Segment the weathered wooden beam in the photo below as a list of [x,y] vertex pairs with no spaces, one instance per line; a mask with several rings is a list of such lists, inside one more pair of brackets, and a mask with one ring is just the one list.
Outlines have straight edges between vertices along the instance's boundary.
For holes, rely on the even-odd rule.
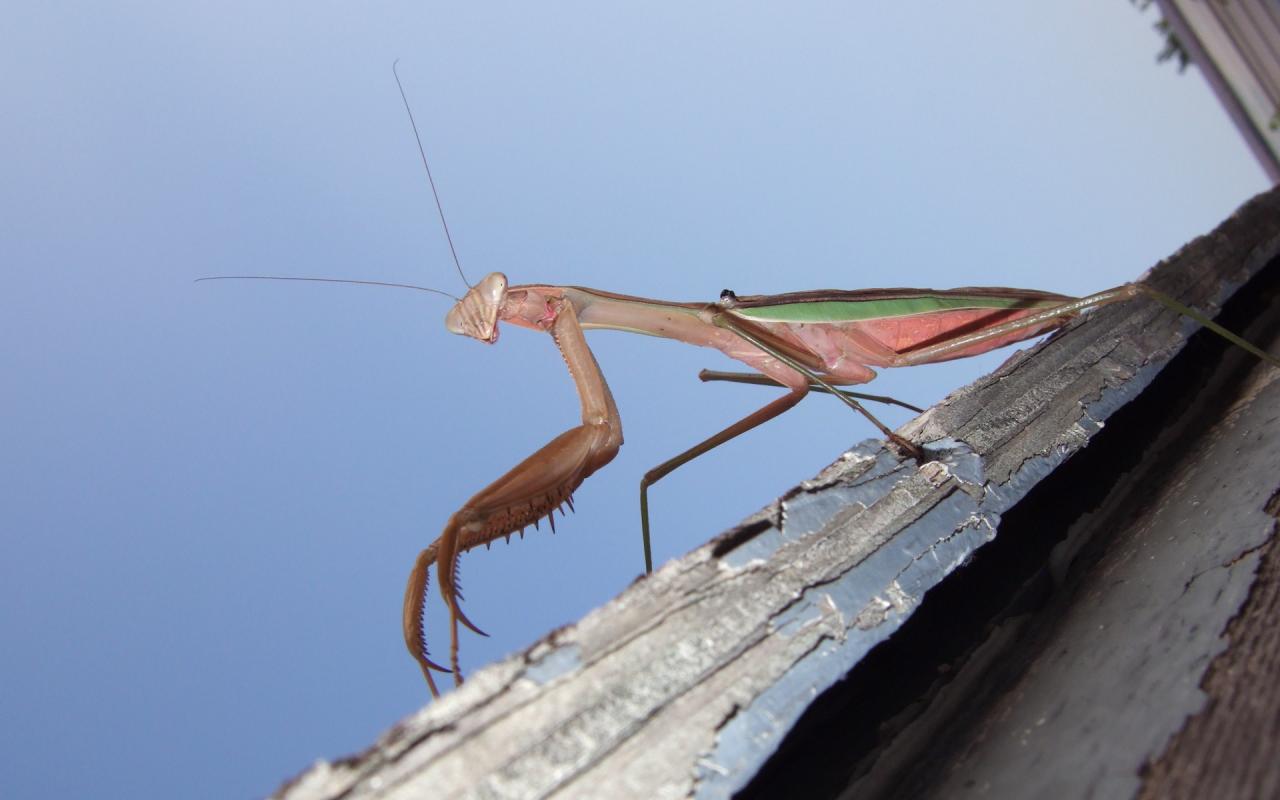
[[[1276,546],[1276,518],[1280,513],[1280,372],[1201,334],[1129,404],[1107,417],[1106,428],[1001,516],[997,538],[929,594],[911,619],[811,707],[741,797],[793,796],[788,790],[802,775],[810,796],[874,798],[982,797],[1271,797],[1280,787],[1280,638],[1274,620],[1280,601],[1280,547]],[[1250,337],[1280,350],[1280,269],[1273,263],[1224,312],[1233,327],[1250,330]],[[1180,255],[1198,257],[1212,251],[1192,248]]]
[[[1137,770],[1179,728],[1224,624],[1247,595],[1259,549],[1275,528],[1265,506],[1280,476],[1280,376],[1222,348],[1199,359],[1235,364],[1237,404],[1227,407],[1188,382],[1180,351],[1193,324],[1147,300],[1103,309],[935,406],[899,432],[926,445],[935,460],[920,467],[868,441],[746,522],[635,584],[608,604],[503,662],[479,670],[464,686],[403,721],[360,755],[314,766],[278,790],[280,798],[431,797],[727,797],[740,793],[768,796],[781,785],[792,795],[894,796],[900,792],[961,794],[1005,780],[1060,788],[1091,768],[1101,789],[1137,788]],[[1258,294],[1280,271],[1266,268],[1280,256],[1280,190],[1260,196],[1150,273],[1150,283],[1211,314],[1241,285]],[[1146,565],[1144,542],[1180,541],[1174,549],[1149,545],[1176,564],[1111,587],[1106,575],[1068,591],[1081,564],[1107,563],[1096,520],[1120,519],[1102,526],[1145,531],[1124,563]],[[1110,691],[1083,691],[1063,707],[1012,702],[1006,690],[1038,665],[1053,667],[1057,681],[1034,686],[1048,704],[1053,691],[1108,673]],[[1006,675],[1004,655],[1033,638],[1040,618],[1077,633],[1075,658],[1021,657],[1022,671]],[[1164,418],[1133,408],[1194,409],[1205,408],[1146,446],[1123,433]],[[1128,618],[1128,629],[1088,640],[1089,626]],[[1000,714],[1026,720],[1027,734],[1009,742]],[[1090,755],[1139,740],[1122,759],[1090,759]],[[1041,758],[1018,762],[1019,741],[1034,739]],[[1201,605],[1165,616],[1183,595],[1201,597]],[[1134,514],[1126,503],[1160,508],[1151,519]],[[1135,715],[1132,696],[1161,712]],[[1118,475],[1135,471],[1147,477],[1125,484]]]

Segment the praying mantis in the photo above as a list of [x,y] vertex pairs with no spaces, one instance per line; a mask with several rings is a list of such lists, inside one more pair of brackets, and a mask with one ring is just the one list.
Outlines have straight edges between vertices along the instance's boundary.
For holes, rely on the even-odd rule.
[[[1130,283],[1080,298],[1039,291],[1005,288],[825,290],[743,298],[726,289],[715,303],[668,302],[574,286],[532,285],[509,286],[504,274],[492,273],[470,288],[446,316],[446,329],[493,345],[499,337],[499,321],[550,334],[565,361],[581,402],[581,424],[564,432],[467,501],[447,522],[442,534],[418,555],[407,585],[403,610],[403,635],[434,696],[440,693],[431,672],[449,672],[460,685],[458,625],[485,635],[461,610],[457,585],[460,553],[505,538],[546,516],[551,522],[585,480],[613,459],[623,441],[621,421],[614,399],[584,335],[585,330],[610,329],[645,334],[713,348],[757,371],[756,377],[730,373],[713,377],[748,382],[771,382],[787,389],[787,393],[646,473],[639,484],[646,571],[651,571],[647,493],[649,487],[681,465],[793,408],[812,388],[828,392],[871,421],[905,455],[923,464],[923,450],[885,427],[858,402],[858,396],[836,387],[865,383],[876,377],[873,368],[904,367],[969,357],[1055,330],[1088,310],[1146,295],[1193,319],[1277,367],[1280,361],[1164,294],[1142,283]],[[450,662],[448,668],[429,659],[423,617],[430,567],[434,564],[450,620]]]
[[[787,393],[647,472],[640,481],[640,506],[646,572],[652,571],[647,489],[683,464],[789,410],[812,390],[828,392],[872,422],[898,450],[921,465],[926,459],[921,447],[889,430],[857,401],[861,399],[887,400],[837,389],[871,381],[877,368],[905,367],[970,357],[1057,330],[1085,312],[1145,295],[1184,315],[1278,368],[1279,360],[1145,283],[1129,283],[1079,298],[1041,291],[1006,288],[820,290],[744,298],[727,289],[716,302],[669,302],[581,287],[538,284],[510,286],[505,275],[493,272],[467,290],[445,317],[448,331],[490,344],[498,342],[500,322],[549,334],[562,355],[580,398],[581,424],[559,435],[471,498],[449,518],[441,535],[418,554],[405,589],[402,620],[404,640],[434,696],[440,696],[433,671],[451,673],[460,685],[459,625],[485,635],[461,610],[457,568],[461,553],[520,531],[546,517],[554,527],[554,513],[573,506],[572,495],[589,476],[613,460],[623,441],[621,417],[603,374],[586,341],[585,330],[608,329],[640,333],[715,349],[755,370],[754,374],[704,372],[702,378],[777,385]],[[450,659],[447,668],[429,658],[423,619],[429,572],[433,564],[450,620]],[[424,288],[363,280],[271,277],[275,280],[307,280]]]
[[[441,535],[418,554],[405,589],[402,620],[404,640],[434,697],[440,693],[432,672],[451,673],[460,686],[459,625],[486,636],[463,612],[457,585],[460,554],[520,531],[546,517],[554,529],[554,512],[573,507],[572,495],[587,478],[613,460],[624,440],[617,406],[584,334],[589,329],[611,329],[660,337],[713,348],[753,369],[755,373],[703,373],[703,379],[771,384],[787,389],[785,394],[647,472],[640,481],[640,507],[646,573],[652,571],[647,489],[683,464],[789,410],[811,391],[828,392],[873,423],[892,445],[921,465],[926,457],[920,445],[900,437],[869,413],[857,400],[899,401],[837,389],[872,381],[876,368],[906,367],[970,357],[1057,330],[1087,311],[1145,295],[1188,317],[1279,368],[1280,361],[1146,283],[1129,283],[1079,298],[1042,291],[1006,288],[818,290],[766,296],[739,296],[726,289],[715,302],[669,302],[581,287],[538,284],[510,286],[505,275],[493,272],[467,290],[445,317],[449,332],[496,344],[501,322],[549,334],[564,359],[581,403],[581,424],[563,432],[475,495],[449,518]],[[423,614],[432,564],[450,618],[450,659],[447,668],[429,657]],[[457,271],[462,273],[411,109],[400,87]],[[222,277],[304,280],[393,286],[446,294],[422,287],[363,280],[258,276]]]

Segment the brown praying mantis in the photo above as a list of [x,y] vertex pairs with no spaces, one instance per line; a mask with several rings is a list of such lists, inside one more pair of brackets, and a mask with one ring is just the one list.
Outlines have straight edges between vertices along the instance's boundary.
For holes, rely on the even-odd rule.
[[[581,424],[559,435],[474,496],[449,518],[441,535],[419,554],[408,581],[403,604],[403,635],[434,696],[439,694],[432,671],[452,673],[457,684],[462,680],[458,659],[459,624],[485,635],[463,612],[457,590],[460,553],[515,533],[547,516],[554,528],[554,512],[572,504],[572,495],[586,479],[613,459],[624,439],[617,405],[583,333],[592,329],[611,329],[651,335],[715,349],[755,370],[756,374],[704,373],[704,378],[773,384],[786,388],[787,393],[647,472],[640,481],[640,507],[646,571],[652,571],[647,489],[685,463],[787,411],[813,390],[828,392],[872,422],[890,442],[919,463],[925,461],[922,448],[892,432],[857,401],[882,398],[844,391],[836,387],[865,383],[876,377],[873,368],[904,367],[969,357],[1056,330],[1086,311],[1145,295],[1189,317],[1278,368],[1280,360],[1144,283],[1131,283],[1079,298],[1039,291],[1004,288],[823,290],[740,298],[727,289],[716,302],[669,302],[580,287],[536,284],[509,286],[506,276],[494,272],[470,288],[445,317],[447,330],[492,344],[499,338],[499,321],[550,334],[565,361],[581,402]],[[428,656],[423,618],[429,571],[433,563],[450,617],[450,666],[441,666]],[[317,278],[283,278],[400,286],[378,282]]]
[[[580,287],[537,284],[510,286],[504,274],[492,273],[471,287],[447,314],[446,329],[493,345],[499,337],[499,321],[550,334],[565,361],[581,402],[581,424],[559,435],[474,496],[449,518],[441,535],[418,555],[406,587],[403,608],[403,636],[433,695],[440,695],[432,671],[449,672],[460,685],[459,625],[485,635],[461,610],[457,568],[461,553],[515,533],[546,516],[554,527],[554,512],[572,504],[572,495],[588,477],[611,461],[624,440],[616,403],[583,333],[591,329],[610,329],[645,334],[716,349],[756,371],[752,373],[704,373],[703,378],[772,384],[785,388],[787,393],[647,472],[640,481],[640,506],[646,573],[652,570],[647,489],[685,463],[789,410],[811,390],[828,392],[872,422],[893,445],[921,464],[925,457],[919,445],[895,434],[862,406],[858,399],[889,400],[836,388],[870,382],[876,374],[873,368],[906,367],[974,356],[1058,329],[1088,310],[1145,295],[1190,318],[1279,368],[1280,361],[1177,301],[1144,284],[1131,283],[1079,298],[1047,292],[1007,288],[818,290],[767,296],[739,297],[727,289],[716,302],[668,302]],[[423,619],[429,572],[433,563],[450,620],[450,660],[447,668],[429,658]],[[418,145],[454,261],[462,274],[419,136]],[[286,280],[312,280],[423,288],[369,281],[322,278],[282,278]],[[417,137],[418,131],[406,98],[405,104]],[[277,279],[269,276],[226,276]]]
[[[668,302],[570,286],[532,285],[509,286],[505,275],[493,272],[471,288],[446,316],[447,330],[491,344],[497,342],[499,321],[550,334],[563,356],[581,401],[581,424],[561,434],[477,494],[450,517],[441,536],[419,554],[406,589],[403,613],[404,638],[434,695],[439,693],[431,671],[450,672],[459,684],[458,623],[483,635],[458,605],[457,574],[460,553],[510,535],[572,503],[572,495],[585,479],[613,459],[624,439],[617,407],[583,332],[592,329],[611,329],[651,335],[716,349],[756,370],[758,375],[716,374],[719,379],[774,383],[789,390],[784,395],[644,474],[639,486],[646,569],[651,572],[647,488],[683,464],[792,408],[812,389],[827,391],[871,421],[903,453],[923,463],[922,449],[886,428],[857,401],[859,396],[835,387],[865,383],[876,377],[872,367],[904,367],[973,356],[1058,329],[1083,312],[1144,294],[1189,317],[1279,368],[1280,361],[1156,289],[1134,282],[1079,298],[1039,291],[1004,288],[827,290],[741,298],[726,289],[717,303]],[[433,563],[450,617],[450,667],[444,667],[429,659],[422,618],[429,570]]]

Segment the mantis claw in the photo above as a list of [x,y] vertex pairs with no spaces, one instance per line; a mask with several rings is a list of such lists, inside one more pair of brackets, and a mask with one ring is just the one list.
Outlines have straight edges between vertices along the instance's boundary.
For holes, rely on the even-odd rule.
[[477,634],[487,638],[489,634],[479,628],[467,618],[467,616],[462,612],[461,608],[455,605],[453,612],[456,616],[457,620],[470,630]]
[[448,668],[440,665],[423,655],[421,659],[422,665],[431,670],[448,673],[452,671]]

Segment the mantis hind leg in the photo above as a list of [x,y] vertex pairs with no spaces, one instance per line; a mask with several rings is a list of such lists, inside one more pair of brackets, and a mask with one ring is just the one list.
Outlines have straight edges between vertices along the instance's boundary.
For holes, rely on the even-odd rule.
[[1146,295],[1170,309],[1183,315],[1203,326],[1235,345],[1274,366],[1280,367],[1280,359],[1265,351],[1218,324],[1203,314],[1189,307],[1172,297],[1145,284],[1134,284]]
[[640,481],[640,502],[643,544],[646,573],[652,573],[652,561],[647,492],[649,487],[676,469],[703,454],[785,412],[798,403],[808,393],[808,386],[792,387],[790,392],[719,432],[648,471]]

